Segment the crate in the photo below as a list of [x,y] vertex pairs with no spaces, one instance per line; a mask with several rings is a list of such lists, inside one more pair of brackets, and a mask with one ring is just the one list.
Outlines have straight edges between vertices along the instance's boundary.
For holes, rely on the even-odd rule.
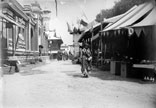
[[110,69],[110,73],[114,75],[120,75],[121,73],[121,62],[119,61],[111,61]]

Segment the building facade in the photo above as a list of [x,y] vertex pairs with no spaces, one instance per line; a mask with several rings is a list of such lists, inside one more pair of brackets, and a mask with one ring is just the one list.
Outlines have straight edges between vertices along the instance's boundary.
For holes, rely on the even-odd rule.
[[26,14],[22,11],[23,9],[23,7],[15,0],[6,0],[4,1],[2,0],[0,4],[0,21],[0,31],[2,35],[1,34],[2,50],[2,62],[6,60],[8,56],[13,56],[17,54],[23,54],[22,52],[26,51],[26,46],[27,36],[26,38],[28,31],[28,20],[29,20]]
[[0,5],[0,27],[1,51],[1,58],[2,64],[6,62],[8,58],[14,56],[18,56],[18,58],[23,57],[22,59],[26,58],[26,56],[30,55],[38,55],[39,51],[39,45],[42,45],[44,54],[48,53],[48,38],[44,31],[43,21],[42,14],[42,10],[37,2],[30,4],[32,5],[27,5],[23,7],[15,0],[1,0]]
[[51,59],[56,59],[57,58],[57,54],[61,49],[61,45],[63,42],[61,38],[60,37],[56,37],[56,33],[55,36],[49,36],[48,41],[49,54],[51,55]]

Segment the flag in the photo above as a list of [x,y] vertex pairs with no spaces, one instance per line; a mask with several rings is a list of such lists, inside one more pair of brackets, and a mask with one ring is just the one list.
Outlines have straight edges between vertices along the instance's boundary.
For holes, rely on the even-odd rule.
[[58,13],[57,12],[57,0],[55,0],[55,4],[56,12],[56,17]]
[[67,21],[67,26],[69,34],[70,33],[72,33],[72,31],[71,27]]
[[84,26],[87,26],[89,24],[86,22],[82,19],[81,18],[80,24]]

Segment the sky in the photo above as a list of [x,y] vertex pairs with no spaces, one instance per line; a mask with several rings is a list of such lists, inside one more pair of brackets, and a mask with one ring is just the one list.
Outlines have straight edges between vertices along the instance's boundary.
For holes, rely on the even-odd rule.
[[[16,0],[22,5],[28,5],[36,1],[40,4],[42,9],[45,10],[50,10],[51,12],[51,19],[49,23],[50,29],[56,29],[57,35],[61,36],[61,37],[63,40],[64,44],[71,45],[73,41],[72,39],[72,35],[69,34],[67,28],[67,22],[70,24],[76,24],[77,20],[83,18],[85,18],[86,21],[89,22],[93,21],[96,17],[97,14],[103,9],[108,9],[113,7],[114,6],[114,2],[119,0],[57,0],[58,12],[57,18],[56,15],[55,0]],[[85,16],[87,17],[84,17]]]

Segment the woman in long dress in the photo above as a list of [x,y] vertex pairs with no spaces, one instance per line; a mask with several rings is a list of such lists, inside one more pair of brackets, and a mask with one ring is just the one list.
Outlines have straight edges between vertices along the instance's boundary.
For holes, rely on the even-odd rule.
[[90,62],[91,64],[91,53],[89,49],[89,46],[88,45],[84,45],[86,46],[82,47],[81,56],[81,70],[84,77],[88,77],[89,74],[87,73],[90,71],[91,67]]

